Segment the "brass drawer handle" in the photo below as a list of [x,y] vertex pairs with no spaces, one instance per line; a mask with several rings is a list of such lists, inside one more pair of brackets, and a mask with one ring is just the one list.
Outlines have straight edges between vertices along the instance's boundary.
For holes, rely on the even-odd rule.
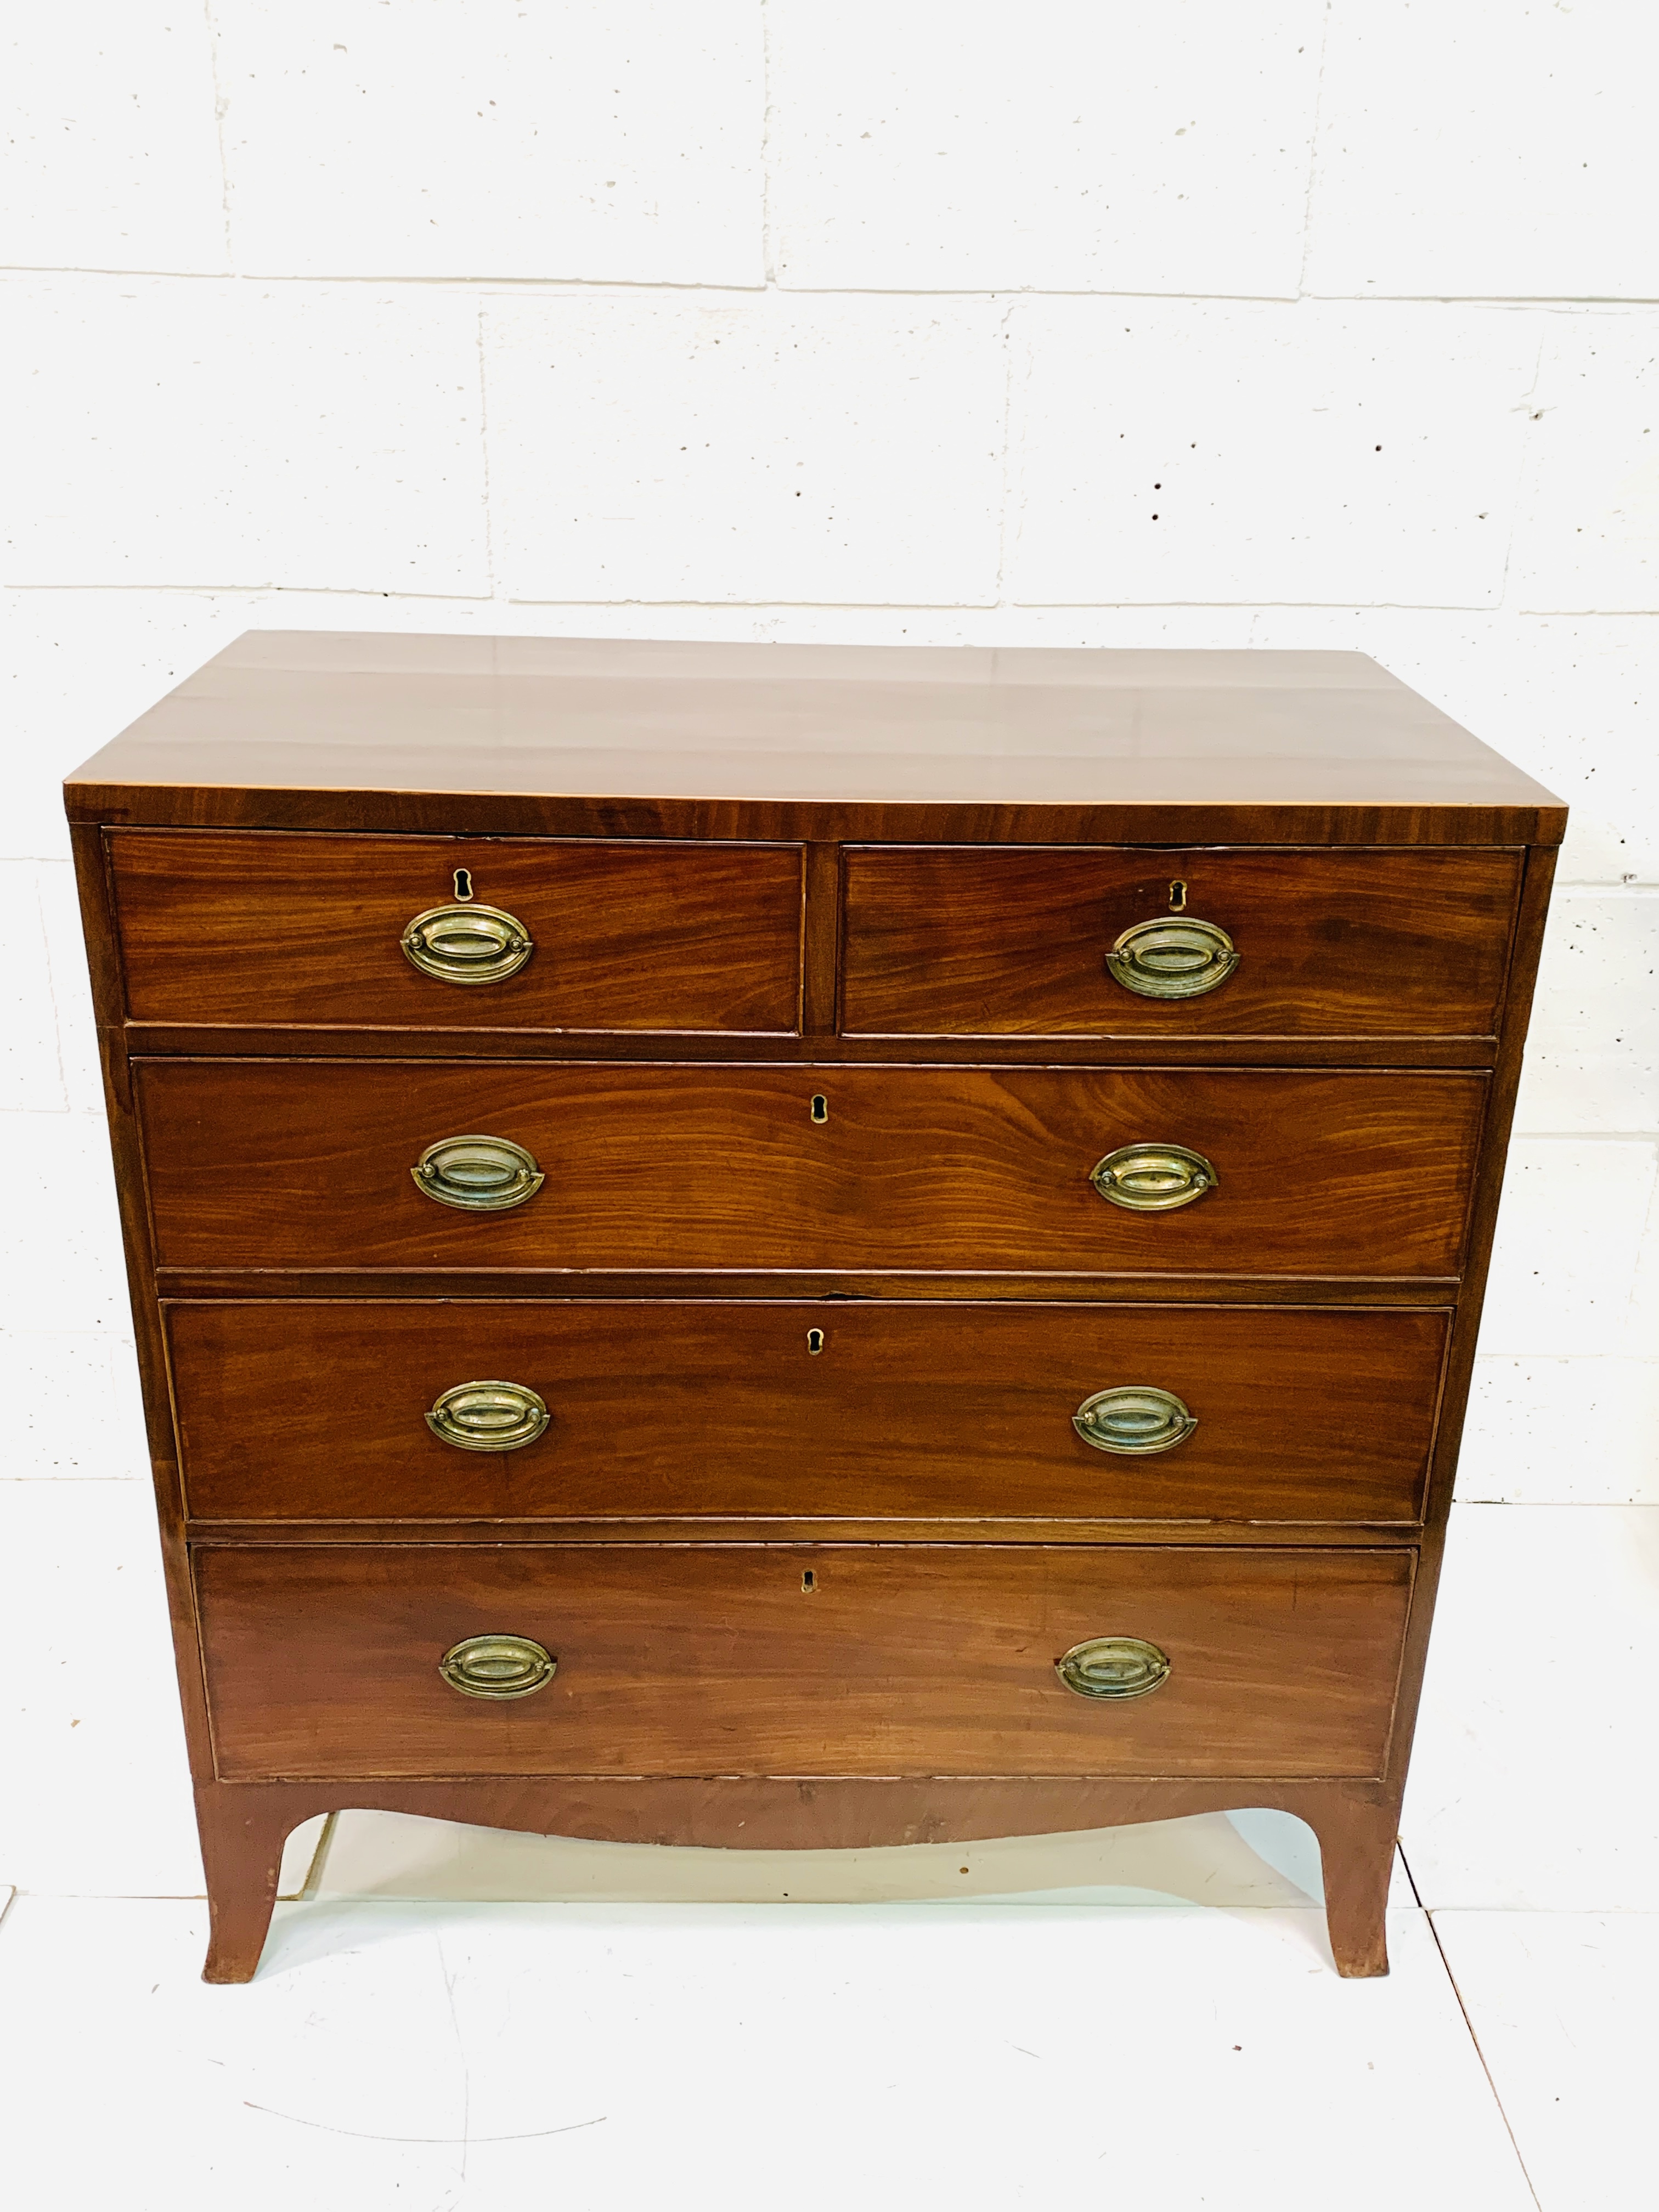
[[439,1671],[448,1685],[465,1696],[495,1700],[516,1699],[535,1692],[553,1679],[558,1662],[541,1644],[527,1638],[505,1633],[487,1633],[469,1638],[448,1650],[440,1662]]
[[487,1135],[470,1134],[441,1139],[427,1147],[410,1172],[420,1191],[437,1202],[462,1210],[483,1212],[507,1211],[525,1202],[541,1188],[545,1179],[532,1153],[510,1140]]
[[1075,1645],[1055,1662],[1056,1671],[1065,1686],[1082,1696],[1100,1698],[1133,1698],[1151,1693],[1168,1680],[1171,1669],[1168,1657],[1157,1645],[1136,1638],[1116,1637],[1091,1639]]
[[523,924],[508,912],[483,904],[452,904],[428,909],[410,920],[400,941],[404,954],[422,973],[462,986],[501,981],[518,973],[531,957],[534,945]]
[[1240,957],[1228,933],[1218,925],[1183,915],[1159,917],[1132,926],[1119,936],[1105,959],[1112,980],[1135,994],[1166,1000],[1193,998],[1217,989],[1232,975]]
[[535,1442],[549,1426],[550,1416],[544,1401],[534,1391],[516,1383],[495,1381],[476,1381],[456,1385],[442,1393],[424,1417],[430,1430],[441,1442],[471,1451],[506,1453]]
[[1093,1394],[1079,1407],[1072,1420],[1078,1435],[1087,1443],[1102,1451],[1123,1455],[1148,1455],[1170,1450],[1189,1437],[1199,1424],[1184,1403],[1173,1394],[1156,1387],[1119,1386]]
[[1163,1212],[1194,1202],[1219,1183],[1215,1167],[1204,1155],[1181,1145],[1135,1144],[1118,1148],[1097,1163],[1088,1178],[1099,1194],[1112,1204],[1139,1212]]

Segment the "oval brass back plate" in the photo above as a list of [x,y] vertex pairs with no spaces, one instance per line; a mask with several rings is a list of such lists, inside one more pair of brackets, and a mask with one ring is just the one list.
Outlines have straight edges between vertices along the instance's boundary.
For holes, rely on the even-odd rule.
[[1171,1669],[1168,1657],[1157,1645],[1136,1638],[1115,1637],[1091,1639],[1072,1647],[1054,1664],[1063,1685],[1081,1696],[1100,1698],[1131,1698],[1151,1693],[1168,1680]]
[[1138,1212],[1162,1212],[1191,1204],[1218,1186],[1218,1177],[1212,1163],[1198,1152],[1180,1145],[1134,1144],[1115,1150],[1097,1164],[1089,1178],[1097,1193],[1110,1203]]
[[418,1188],[434,1200],[461,1210],[487,1212],[508,1210],[523,1203],[540,1189],[545,1179],[532,1153],[510,1140],[489,1135],[468,1134],[441,1139],[427,1147],[410,1171]]
[[1083,1441],[1100,1450],[1121,1455],[1146,1455],[1165,1452],[1185,1440],[1199,1425],[1184,1403],[1171,1393],[1152,1386],[1120,1386],[1093,1394],[1082,1403],[1073,1416],[1073,1425]]
[[442,1393],[424,1417],[430,1431],[444,1443],[471,1451],[506,1453],[535,1442],[549,1425],[550,1416],[544,1399],[524,1385],[499,1381],[476,1381],[456,1385]]
[[558,1662],[541,1644],[526,1638],[507,1633],[487,1633],[469,1638],[451,1648],[438,1664],[442,1679],[462,1694],[479,1698],[508,1700],[532,1694],[553,1679]]
[[421,972],[440,980],[465,985],[499,982],[518,973],[531,957],[534,945],[522,922],[506,911],[479,903],[457,903],[430,908],[411,919],[400,941],[404,954]]
[[1132,926],[1120,935],[1105,957],[1108,972],[1118,984],[1136,994],[1160,1000],[1180,1000],[1202,995],[1224,984],[1238,964],[1239,956],[1228,933],[1218,926],[1181,913],[1164,915]]

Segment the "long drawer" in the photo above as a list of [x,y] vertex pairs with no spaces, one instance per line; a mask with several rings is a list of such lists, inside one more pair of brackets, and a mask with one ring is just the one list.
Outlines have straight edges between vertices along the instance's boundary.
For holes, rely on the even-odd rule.
[[1443,1312],[1150,1306],[473,1300],[462,1302],[233,1301],[170,1304],[165,1316],[188,1510],[196,1516],[237,1520],[637,1516],[1030,1517],[1411,1523],[1420,1517],[1448,1323]]
[[140,1022],[786,1034],[798,1028],[802,890],[799,848],[754,843],[328,836],[291,832],[132,831],[110,833],[107,848],[121,934],[129,1014]]
[[[217,1772],[222,1778],[534,1774],[680,1775],[1377,1775],[1385,1762],[1413,1571],[1411,1552],[720,1545],[709,1547],[275,1547],[207,1549],[196,1557],[200,1620]],[[1064,1686],[1055,1663],[1079,1647],[1127,1638],[1152,1658],[1115,1652],[1098,1674],[1137,1687],[1163,1660],[1168,1676],[1146,1695],[1089,1696]],[[501,1699],[452,1687],[441,1663],[477,1685],[538,1678],[525,1645],[538,1646],[557,1670],[528,1694]]]
[[851,1035],[1232,1036],[1490,1036],[1496,1030],[1520,880],[1520,853],[1503,848],[1260,851],[881,847],[848,851],[843,1028]]
[[951,1269],[1449,1278],[1460,1268],[1486,1084],[1480,1074],[1265,1071],[696,1066],[155,1060],[135,1063],[158,1264],[174,1268]]

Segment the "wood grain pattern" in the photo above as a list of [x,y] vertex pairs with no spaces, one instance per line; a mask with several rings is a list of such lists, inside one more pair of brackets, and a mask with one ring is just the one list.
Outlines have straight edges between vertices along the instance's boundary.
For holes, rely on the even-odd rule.
[[[1280,1553],[924,1547],[613,1547],[587,1548],[208,1549],[196,1558],[209,1695],[220,1778],[368,1774],[507,1773],[1375,1775],[1384,1763],[1412,1574],[1410,1552]],[[532,1637],[558,1658],[556,1678],[532,1697],[499,1704],[458,1696],[438,1675],[438,1660],[459,1640],[489,1631]],[[1152,1695],[1123,1702],[1081,1698],[1059,1684],[1054,1660],[1075,1643],[1100,1635],[1133,1635],[1158,1644],[1171,1661],[1171,1679]]]
[[[791,1032],[799,1026],[802,854],[789,846],[132,831],[108,837],[131,1012],[136,1019],[629,1031]],[[520,974],[490,984],[457,986],[417,971],[399,949],[404,929],[418,913],[453,902],[455,870],[469,870],[475,901],[507,909],[526,927],[537,948]]]
[[[1420,1512],[1449,1316],[1441,1313],[1188,1309],[680,1303],[232,1303],[170,1306],[166,1322],[189,1511],[228,1520],[756,1516],[971,1520],[979,1516],[1194,1521],[1414,1522]],[[434,1437],[423,1415],[444,1389],[474,1378],[515,1380],[545,1399],[551,1426],[531,1446],[501,1455],[464,1451]],[[1077,1436],[1070,1416],[1097,1389],[1152,1382],[1182,1398],[1200,1427],[1176,1449],[1146,1458],[1102,1454]]]
[[[1522,858],[1516,850],[1283,851],[1073,851],[945,848],[854,848],[846,854],[845,1029],[851,1035],[1109,1034],[1139,1037],[1491,1036],[1496,1031]],[[1224,927],[1241,956],[1236,972],[1212,993],[1179,1002],[1139,998],[1109,978],[1104,957],[1124,929],[1170,915],[1172,881],[1184,884],[1185,912]]]
[[830,1038],[837,1034],[842,902],[840,848],[833,844],[817,843],[806,846],[803,883],[802,947],[802,1050],[808,1048],[805,1041]]
[[851,1516],[828,1513],[817,1515],[657,1516],[506,1519],[498,1516],[286,1520],[199,1516],[186,1523],[189,1541],[200,1546],[256,1542],[286,1547],[445,1543],[511,1546],[607,1544],[617,1540],[669,1545],[789,1540],[802,1543],[995,1544],[1030,1547],[1071,1544],[1254,1548],[1267,1541],[1281,1547],[1364,1548],[1419,1541],[1421,1527],[1396,1521],[1178,1521],[1166,1517],[1115,1518],[1081,1515],[1061,1519],[976,1516]]
[[[145,1062],[137,1069],[159,1261],[163,1267],[921,1267],[1450,1275],[1458,1268],[1486,1085],[1473,1075],[951,1069],[810,1070],[205,1062]],[[531,1152],[548,1179],[538,1195],[509,1213],[465,1214],[425,1198],[410,1173],[427,1145],[477,1132],[507,1138]],[[1202,1152],[1218,1170],[1219,1188],[1176,1213],[1139,1216],[1103,1201],[1086,1178],[1104,1153],[1139,1140],[1177,1141]],[[811,1122],[811,1097],[828,1097],[828,1123]]]
[[240,638],[68,780],[66,802],[76,820],[477,833],[970,842],[1474,843],[1559,842],[1565,810],[1546,791],[1364,656],[1349,653],[1188,652],[672,644],[630,641],[453,639],[270,633]]
[[1020,1301],[1026,1304],[1212,1304],[1219,1297],[1261,1307],[1315,1305],[1443,1310],[1459,1297],[1459,1278],[1183,1275],[1158,1269],[1107,1275],[1011,1271],[777,1270],[582,1270],[579,1279],[537,1268],[410,1270],[406,1268],[336,1267],[272,1271],[255,1267],[159,1269],[154,1280],[168,1300],[291,1298],[441,1298],[463,1303],[478,1299],[703,1299],[729,1301],[820,1298],[837,1303]]
[[213,1932],[204,1979],[242,1984],[253,1978],[264,1947],[284,1839],[307,1819],[339,1808],[380,1809],[547,1835],[719,1849],[842,1848],[969,1842],[1017,1834],[1043,1837],[1210,1812],[1268,1807],[1305,1820],[1321,1840],[1332,1960],[1342,1976],[1370,1976],[1388,1972],[1383,1909],[1396,1838],[1398,1802],[1387,1784],[1364,1779],[1298,1781],[1273,1776],[1147,1781],[1093,1778],[769,1779],[516,1777],[447,1781],[354,1778],[340,1781],[199,1782],[195,1796],[208,1875]]
[[96,1026],[112,1158],[170,1626],[174,1646],[184,1737],[193,1777],[211,1775],[211,1746],[197,1641],[194,1588],[185,1541],[182,1495],[167,1380],[166,1351],[157,1304],[142,1150],[132,1087],[131,1064],[121,1023],[122,996],[118,945],[101,837],[95,829],[73,823],[70,830]]
[[[592,1032],[507,1029],[451,1030],[391,1026],[339,1027],[195,1024],[127,1024],[125,1042],[134,1057],[394,1059],[403,1054],[475,1062],[501,1059],[580,1061],[601,1051],[607,1061],[657,1061],[669,1048],[678,1062],[728,1063],[736,1049],[745,1060],[805,1065],[965,1065],[1139,1066],[1154,1055],[1161,1066],[1231,1066],[1388,1067],[1491,1069],[1495,1050],[1491,1037],[1324,1037],[1289,1041],[1282,1037],[1159,1037],[1150,1049],[1146,1040],[1126,1036],[1018,1036],[842,1038],[821,1030],[788,1036],[680,1031],[667,1047],[662,1032]],[[822,1004],[834,1006],[833,975]]]
[[1504,1182],[1505,1164],[1557,858],[1550,848],[1528,853],[1507,998],[1507,1011],[1493,1079],[1471,1217],[1469,1247],[1443,1389],[1443,1408],[1431,1471],[1427,1526],[1421,1547],[1419,1579],[1401,1678],[1402,1730],[1391,1757],[1390,1784],[1403,1798],[1410,1747],[1428,1653],[1429,1638]]

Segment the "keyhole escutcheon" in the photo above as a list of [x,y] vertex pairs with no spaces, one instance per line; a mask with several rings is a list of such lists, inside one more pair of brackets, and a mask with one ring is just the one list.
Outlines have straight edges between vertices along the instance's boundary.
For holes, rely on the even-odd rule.
[[821,1126],[827,1123],[829,1117],[828,1097],[823,1094],[814,1094],[811,1099],[810,1117],[813,1124]]
[[810,1356],[818,1356],[823,1352],[825,1345],[825,1333],[821,1328],[812,1327],[806,1333],[806,1347]]
[[471,871],[464,867],[456,869],[453,873],[454,896],[458,902],[464,902],[471,901],[474,895]]

